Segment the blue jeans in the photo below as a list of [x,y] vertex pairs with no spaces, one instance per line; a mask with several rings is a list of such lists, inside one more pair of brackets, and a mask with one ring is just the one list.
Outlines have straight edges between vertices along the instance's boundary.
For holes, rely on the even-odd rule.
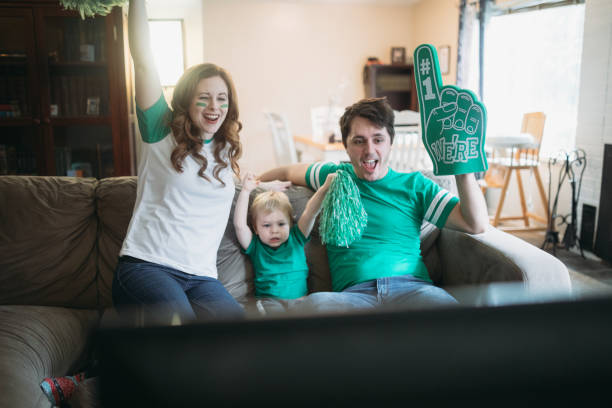
[[332,312],[371,309],[376,307],[410,309],[420,309],[436,307],[458,305],[458,301],[442,288],[435,286],[431,283],[417,278],[411,275],[397,276],[382,278],[361,283],[347,288],[341,292],[319,292],[313,293],[293,305],[293,309],[310,312]]
[[243,317],[244,310],[217,279],[189,274],[165,266],[125,256],[120,259],[115,271],[112,287],[113,303],[120,313],[125,312],[143,313],[146,323],[171,324],[178,317],[182,323],[198,319]]

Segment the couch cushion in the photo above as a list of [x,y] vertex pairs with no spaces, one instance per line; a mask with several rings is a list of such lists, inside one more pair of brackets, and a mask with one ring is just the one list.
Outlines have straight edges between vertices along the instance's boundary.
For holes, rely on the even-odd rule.
[[111,292],[113,275],[118,259],[118,255],[124,239],[131,218],[136,197],[137,177],[117,177],[113,178],[100,179],[96,189],[97,207],[97,213],[100,225],[98,242],[99,254],[99,273],[97,281],[101,307],[108,307],[112,305],[112,299]]
[[0,384],[2,384],[2,406],[11,407],[49,407],[49,402],[40,388],[41,381],[47,376],[63,376],[82,369],[84,358],[91,346],[88,342],[92,332],[98,326],[99,316],[96,310],[83,310],[53,307],[17,305],[13,306],[0,306]]
[[[319,232],[319,218],[317,217],[311,233],[311,239],[305,246],[305,251],[307,258],[307,263],[309,268],[308,283],[309,293],[323,291],[331,291],[332,287],[326,248],[321,242]],[[293,206],[296,220],[298,220],[305,208],[306,204],[315,192],[305,187],[300,187],[294,186],[287,193]]]
[[219,281],[224,285],[231,295],[240,302],[245,303],[254,293],[253,272],[252,267],[246,255],[242,253],[240,245],[237,240],[233,223],[234,210],[239,191],[241,187],[237,182],[230,215],[227,224],[217,255],[217,268]]
[[0,256],[0,304],[24,304],[95,308],[97,303],[96,278],[96,238],[97,222],[94,211],[95,207],[94,199],[95,179],[61,177],[1,176],[0,181],[0,247],[2,252]]

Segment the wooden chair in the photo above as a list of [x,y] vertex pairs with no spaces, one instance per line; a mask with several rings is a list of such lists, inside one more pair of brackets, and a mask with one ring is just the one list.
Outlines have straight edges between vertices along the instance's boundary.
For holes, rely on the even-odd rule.
[[297,153],[293,138],[289,129],[288,122],[285,116],[281,114],[273,112],[264,112],[270,129],[272,133],[275,155],[277,166],[283,166],[297,163],[298,161]]
[[[532,135],[533,139],[533,144],[527,147],[521,145],[504,150],[509,154],[497,156],[497,150],[493,150],[493,154],[489,161],[489,169],[486,174],[483,191],[487,188],[502,188],[501,193],[492,225],[498,228],[500,221],[511,220],[523,220],[525,227],[511,228],[499,228],[506,229],[535,230],[545,230],[546,226],[539,227],[531,226],[529,220],[531,218],[546,224],[548,219],[548,201],[538,168],[539,164],[539,154],[546,116],[542,111],[524,114],[520,133]],[[529,170],[533,173],[546,214],[545,218],[537,214],[528,211],[525,199],[521,170]],[[513,171],[516,175],[518,191],[520,196],[520,203],[523,215],[517,216],[501,217],[502,211],[511,177]]]

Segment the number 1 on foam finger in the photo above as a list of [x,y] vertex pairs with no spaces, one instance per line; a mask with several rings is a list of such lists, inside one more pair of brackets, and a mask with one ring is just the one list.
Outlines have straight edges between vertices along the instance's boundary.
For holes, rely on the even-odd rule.
[[431,76],[429,76],[424,80],[422,81],[425,91],[424,99],[427,100],[431,100],[436,98],[436,96],[433,92]]

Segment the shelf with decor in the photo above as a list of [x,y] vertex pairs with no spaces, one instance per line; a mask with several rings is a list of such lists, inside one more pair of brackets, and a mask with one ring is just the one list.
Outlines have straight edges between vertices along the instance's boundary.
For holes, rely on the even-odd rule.
[[413,65],[405,65],[369,64],[364,67],[363,74],[363,80],[366,97],[386,97],[394,110],[400,111],[405,110],[409,110],[418,111],[418,105],[414,75],[414,69]]

